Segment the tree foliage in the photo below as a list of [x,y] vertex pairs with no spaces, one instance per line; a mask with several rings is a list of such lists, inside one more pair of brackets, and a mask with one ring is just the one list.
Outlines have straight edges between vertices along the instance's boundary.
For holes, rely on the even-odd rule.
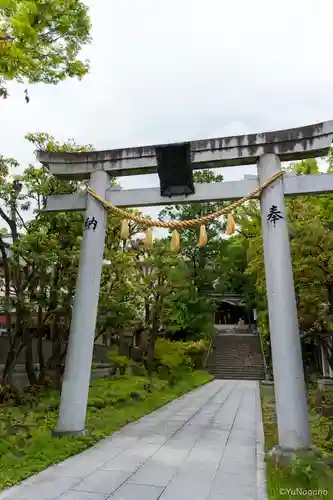
[[[323,346],[327,353],[329,363],[333,366],[333,354],[328,341],[332,334],[333,308],[333,262],[332,258],[333,236],[332,216],[333,210],[333,194],[324,195],[291,197],[286,199],[286,203],[297,305],[300,328],[304,338],[314,338],[317,344]],[[246,272],[253,281],[258,307],[261,312],[260,319],[262,330],[267,341],[268,329],[268,322],[266,292],[260,210],[259,203],[255,201],[250,201],[238,211],[237,222],[240,228],[240,238],[247,251],[248,262]],[[314,159],[301,161],[286,168],[290,171],[296,171],[297,175],[320,175],[319,163]],[[327,159],[328,171],[332,171],[333,163],[332,149]]]
[[[72,213],[51,215],[40,211],[46,196],[50,194],[79,192],[84,187],[83,183],[57,181],[44,167],[28,166],[22,175],[15,175],[18,164],[14,160],[2,158],[2,174],[0,188],[0,198],[4,206],[0,210],[0,216],[7,225],[12,239],[9,257],[4,238],[0,236],[0,245],[4,267],[5,296],[4,301],[4,310],[8,318],[9,353],[3,376],[8,379],[11,375],[20,352],[25,348],[25,360],[27,373],[31,383],[37,382],[32,361],[32,336],[36,334],[36,327],[39,333],[39,362],[42,368],[46,368],[44,362],[41,341],[46,327],[50,328],[55,347],[56,358],[60,353],[60,344],[64,339],[69,324],[83,223],[82,214]],[[60,144],[46,134],[28,134],[27,139],[40,149],[77,151],[90,150],[91,146],[81,147],[70,141],[64,144]],[[14,312],[15,324],[13,328],[9,316]],[[30,220],[26,220],[26,213],[30,213]],[[46,375],[41,369],[41,376]]]
[[[198,247],[198,229],[185,229],[180,231],[181,245],[180,254],[184,262],[184,278],[180,280],[182,287],[179,293],[169,298],[168,303],[170,307],[167,317],[176,321],[168,323],[170,333],[175,337],[196,338],[204,333],[211,334],[213,326],[213,316],[215,307],[212,294],[218,295],[220,297],[228,293],[237,293],[248,296],[248,286],[249,280],[243,275],[246,267],[246,253],[241,242],[235,238],[224,239],[226,221],[223,217],[207,224],[206,229],[208,236],[208,243],[203,247]],[[185,205],[174,205],[163,210],[160,214],[160,218],[178,220],[196,219],[216,211],[224,206],[223,202],[214,203],[196,203]],[[211,170],[194,172],[194,179],[196,183],[213,183],[223,181],[223,176],[217,175]]]
[[[2,157],[0,195],[3,204],[0,213],[13,240],[9,256],[4,235],[0,235],[0,243],[5,271],[4,286],[7,291],[3,301],[3,309],[8,317],[8,330],[9,348],[7,361],[3,376],[5,381],[10,379],[21,352],[25,353],[26,370],[31,384],[45,383],[48,378],[55,377],[55,385],[59,385],[69,331],[83,227],[83,215],[79,213],[47,213],[42,210],[46,196],[60,194],[74,194],[86,189],[86,182],[62,181],[52,176],[46,168],[40,165],[28,165],[21,175],[16,175],[18,165],[15,160]],[[151,366],[156,338],[161,329],[173,338],[197,338],[208,334],[212,325],[212,305],[210,300],[201,295],[193,274],[193,269],[184,255],[171,252],[167,241],[156,242],[152,250],[146,251],[142,244],[136,244],[132,237],[143,229],[134,223],[130,224],[130,241],[122,242],[120,236],[120,219],[109,213],[104,256],[107,265],[103,265],[96,332],[96,339],[105,334],[110,338],[117,336],[122,344],[125,332],[140,326],[148,331],[149,340],[147,356]],[[26,138],[37,150],[56,151],[91,151],[92,145],[79,146],[73,140],[61,144],[46,133],[27,134]],[[52,357],[45,358],[43,344],[48,338],[52,343]],[[39,371],[33,364],[33,340],[38,342],[38,355]],[[15,317],[17,325],[11,326],[10,316]],[[148,275],[144,270],[150,268]]]
[[90,30],[91,26],[87,6],[79,0],[0,0],[0,77],[2,81],[0,88],[0,96],[6,98],[8,94],[5,81],[14,80],[21,82],[55,84],[69,77],[76,77],[81,78],[88,72],[88,63],[78,58],[81,47],[90,41]]
[[[192,268],[194,278],[198,287],[202,290],[209,288],[213,277],[213,264],[220,249],[220,245],[221,235],[225,228],[225,220],[215,220],[205,225],[208,237],[208,242],[206,246],[202,247],[198,247],[199,233],[199,227],[182,229],[181,232],[181,254]],[[214,203],[196,203],[184,205],[173,205],[162,210],[159,216],[162,219],[179,220],[179,221],[198,218],[207,215],[220,209],[224,204],[212,202]],[[194,172],[194,181],[197,183],[212,183],[223,181],[223,176],[215,174],[212,170]]]

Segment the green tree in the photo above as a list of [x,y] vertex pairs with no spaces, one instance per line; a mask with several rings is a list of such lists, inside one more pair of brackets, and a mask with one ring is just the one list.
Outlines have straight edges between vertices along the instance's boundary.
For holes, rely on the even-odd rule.
[[[28,166],[22,175],[13,175],[18,164],[14,160],[2,159],[2,174],[0,186],[0,197],[6,208],[0,209],[0,216],[8,226],[13,242],[10,256],[4,250],[4,239],[0,236],[0,246],[4,263],[5,289],[4,309],[7,315],[15,312],[16,324],[13,329],[8,321],[8,334],[9,344],[8,355],[3,377],[6,380],[10,378],[20,353],[24,347],[26,368],[30,383],[37,383],[36,375],[32,363],[32,337],[36,335],[36,331],[31,334],[31,328],[36,322],[36,314],[38,319],[37,325],[40,371],[41,376],[45,375],[42,345],[42,334],[46,326],[51,328],[54,347],[54,359],[60,356],[61,336],[67,328],[60,328],[60,317],[68,326],[75,280],[79,249],[83,226],[82,214],[71,213],[67,214],[48,214],[40,211],[46,196],[50,194],[78,192],[84,188],[84,183],[66,182],[57,180],[43,167]],[[72,141],[65,144],[60,144],[46,134],[28,134],[27,139],[40,149],[55,150],[90,150],[92,146],[80,147]],[[24,215],[30,209],[30,220],[26,221]]]
[[110,337],[116,335],[119,339],[120,354],[128,354],[128,347],[125,343],[124,332],[132,329],[134,335],[135,328],[142,323],[142,314],[144,307],[144,302],[142,286],[138,278],[138,269],[136,264],[135,253],[130,251],[122,252],[119,230],[119,222],[110,217],[109,220],[109,227],[104,255],[106,263],[103,267],[101,281],[101,285],[97,325],[96,338],[106,333]]
[[[329,364],[333,367],[332,337],[333,331],[332,325],[333,321],[333,262],[332,258],[333,238],[332,226],[333,196],[329,194],[309,197],[300,197],[292,199],[288,202],[288,218],[290,230],[297,302],[299,320],[304,340],[314,339],[317,345],[322,346],[327,357]],[[298,175],[311,174],[319,174],[319,167],[315,159],[298,163],[295,167]]]
[[[333,265],[332,256],[333,236],[331,219],[333,210],[333,195],[329,195],[289,197],[286,202],[292,257],[296,297],[300,327],[304,341],[309,338],[314,339],[317,345],[322,345],[327,355],[329,363],[333,366],[333,355],[329,340],[332,336],[333,306]],[[240,228],[240,234],[248,253],[248,263],[246,273],[252,278],[255,285],[257,305],[261,312],[260,319],[263,335],[268,345],[269,339],[267,307],[260,211],[259,202],[251,201],[239,210],[237,214],[237,222]],[[288,166],[287,170],[296,171],[297,175],[304,175],[309,174],[316,175],[320,174],[319,165],[315,159],[310,159]],[[332,167],[332,151],[327,160],[329,172]]]
[[[9,351],[3,379],[9,380],[20,352],[25,349],[26,369],[30,384],[43,383],[50,379],[54,386],[59,387],[69,330],[83,227],[83,215],[79,213],[47,213],[42,211],[46,197],[50,195],[79,193],[86,189],[86,182],[62,181],[51,175],[46,167],[29,165],[21,176],[16,176],[13,183],[11,168],[16,169],[17,163],[13,160],[3,160],[2,165],[2,181],[0,187],[0,197],[9,209],[0,213],[13,235],[12,256],[5,255],[8,271],[6,275],[9,290],[4,303],[8,316],[14,311],[17,322],[16,328],[9,327]],[[110,264],[103,266],[96,333],[96,339],[103,334],[116,334],[122,338],[124,330],[139,322],[143,304],[143,291],[139,282],[135,254],[127,250],[120,237],[120,220],[110,214],[108,220],[104,259]],[[73,140],[62,144],[47,134],[28,134],[27,138],[38,150],[57,151],[92,151],[92,145],[78,146]],[[43,346],[47,330],[51,333],[52,353],[48,359],[44,359]],[[39,373],[35,369],[32,362],[32,341],[37,338]],[[131,222],[130,236],[143,229]],[[5,236],[0,235],[0,248]]]
[[[202,324],[205,324],[209,331],[212,326],[214,305],[209,296],[213,288],[213,283],[217,276],[215,263],[216,258],[220,251],[219,245],[221,240],[221,234],[225,227],[225,221],[215,220],[205,225],[208,237],[208,241],[206,245],[202,247],[198,247],[199,235],[199,227],[180,230],[181,246],[180,254],[186,263],[189,274],[187,281],[191,281],[192,289],[188,289],[188,300],[186,306],[183,295],[183,312],[182,318],[183,324],[178,334],[183,336],[186,330],[184,320],[186,318],[188,332],[190,336],[197,335],[196,331],[193,332],[189,326],[194,324],[193,312],[196,310],[203,320]],[[195,219],[209,214],[216,211],[221,208],[224,204],[212,202],[214,203],[198,203],[183,205],[176,205],[163,209],[159,215],[160,219],[181,220]],[[223,181],[223,176],[217,175],[212,171],[208,170],[200,171],[194,173],[194,181],[197,183],[212,183]],[[174,303],[182,303],[181,296],[177,300],[174,296]],[[175,327],[170,325],[171,333],[176,334]],[[173,317],[169,311],[169,318]]]
[[89,42],[91,25],[87,6],[79,0],[0,0],[0,95],[5,99],[8,95],[6,81],[13,80],[20,82],[55,84],[69,77],[76,77],[81,78],[88,72],[88,63],[78,58],[81,47]]
[[[182,304],[182,309],[178,308],[175,312],[182,310],[182,314],[178,314],[180,329],[176,332],[177,322],[170,324],[171,332],[175,335],[187,335],[197,337],[198,333],[198,328],[202,328],[201,334],[211,331],[213,324],[214,303],[211,297],[212,293],[221,295],[232,293],[248,294],[249,289],[247,285],[249,280],[244,278],[244,271],[246,267],[246,253],[242,244],[234,237],[227,239],[223,238],[226,224],[225,218],[221,218],[207,224],[206,228],[208,236],[208,243],[203,247],[198,247],[198,240],[199,236],[198,229],[186,229],[180,231],[181,243],[180,253],[186,264],[187,271],[189,275],[183,282],[191,283],[191,287],[185,293],[181,293],[173,298],[174,303]],[[163,210],[160,214],[160,218],[175,220],[195,219],[221,209],[225,203],[196,203],[185,205],[177,205]],[[221,182],[224,177],[209,170],[194,173],[195,183],[210,183]],[[169,318],[178,316],[170,311]]]
[[[210,288],[214,273],[213,265],[216,255],[219,251],[219,243],[221,235],[225,228],[225,221],[215,220],[205,225],[208,237],[208,243],[203,247],[198,247],[199,235],[199,227],[180,230],[181,244],[181,254],[192,268],[194,278],[199,289],[205,291]],[[180,221],[199,218],[218,210],[224,205],[221,203],[213,202],[211,203],[196,203],[184,205],[173,205],[162,210],[159,216],[162,219],[178,220]],[[221,182],[224,176],[218,175],[209,170],[199,171],[194,173],[194,181],[197,183],[210,183]]]
[[175,266],[170,276],[169,291],[165,299],[161,313],[161,322],[166,336],[172,340],[195,340],[211,336],[213,324],[212,320],[214,309],[210,299],[199,295],[198,290],[191,275],[191,271],[188,267],[186,262],[182,260]]
[[[176,304],[171,302],[174,300],[175,295],[187,291],[185,278],[186,272],[186,268],[182,256],[170,250],[168,242],[164,240],[155,241],[153,248],[148,251],[139,240],[132,242],[131,252],[135,253],[135,260],[137,271],[137,279],[140,289],[138,292],[141,297],[142,304],[139,309],[139,313],[143,319],[143,329],[147,334],[147,342],[144,341],[143,350],[149,376],[152,376],[153,363],[155,356],[155,346],[158,333],[162,330],[165,333],[171,322],[181,323],[180,317],[182,308],[185,301],[181,301]],[[172,309],[174,316],[170,320],[170,309]],[[178,308],[177,312],[174,311]]]

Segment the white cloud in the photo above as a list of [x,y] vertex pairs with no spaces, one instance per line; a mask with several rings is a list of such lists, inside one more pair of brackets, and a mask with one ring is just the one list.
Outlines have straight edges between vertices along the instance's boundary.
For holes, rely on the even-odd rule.
[[[67,81],[55,87],[42,85],[30,86],[30,105],[25,105],[22,86],[10,85],[11,97],[0,105],[0,151],[4,154],[14,156],[24,164],[32,161],[32,150],[23,137],[26,132],[47,131],[61,141],[73,136],[78,143],[93,143],[97,149],[105,149],[263,131],[304,125],[333,118],[333,71],[331,63],[333,3],[329,0],[281,0],[277,3],[260,0],[235,0],[229,2],[218,0],[197,0],[179,2],[175,0],[117,0],[110,1],[90,0],[94,42],[83,52],[91,61],[91,73],[82,81]],[[143,176],[139,179],[129,178],[122,181],[125,187],[157,185],[157,176]],[[224,170],[228,180],[239,178],[244,174],[255,173],[255,167]],[[156,215],[156,209],[149,212]]]

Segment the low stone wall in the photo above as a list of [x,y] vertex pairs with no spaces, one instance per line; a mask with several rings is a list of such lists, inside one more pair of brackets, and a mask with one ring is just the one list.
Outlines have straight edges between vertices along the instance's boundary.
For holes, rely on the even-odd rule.
[[[104,346],[99,344],[94,344],[94,353],[93,358],[94,362],[108,362],[108,353],[110,348]],[[4,337],[0,337],[0,365],[4,365],[6,361],[7,357],[8,349],[8,341],[7,337],[2,336]],[[49,340],[43,340],[43,351],[45,360],[49,359],[52,353],[52,342]],[[32,339],[33,362],[34,364],[38,363],[37,343],[37,339]],[[18,359],[18,364],[23,364],[25,356],[25,350],[23,349]]]
[[[24,370],[21,369],[21,367],[18,367],[17,371],[14,372],[13,377],[13,382],[15,386],[19,388],[23,388],[29,385],[28,379]],[[93,368],[91,371],[91,380],[99,379],[110,376],[109,375],[111,366],[104,366],[106,367]]]

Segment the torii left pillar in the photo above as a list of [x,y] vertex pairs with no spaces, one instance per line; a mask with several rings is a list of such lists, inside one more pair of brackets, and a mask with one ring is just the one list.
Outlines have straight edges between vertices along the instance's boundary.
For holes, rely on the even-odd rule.
[[[81,246],[80,258],[71,326],[61,394],[61,399],[58,423],[53,435],[79,435],[85,433],[85,425],[91,369],[99,295],[102,266],[103,262],[107,217],[106,211],[100,203],[89,195],[87,202],[83,238]],[[89,187],[97,192],[101,197],[105,198],[106,189],[110,186],[108,174],[103,170],[95,170],[90,177]]]

